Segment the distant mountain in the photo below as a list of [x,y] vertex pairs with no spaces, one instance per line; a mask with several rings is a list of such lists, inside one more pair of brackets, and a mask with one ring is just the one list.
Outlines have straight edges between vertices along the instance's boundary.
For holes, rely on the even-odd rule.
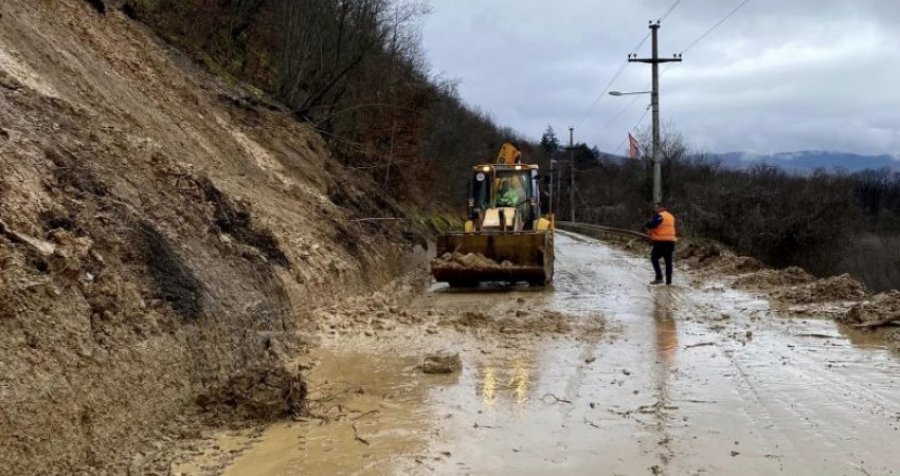
[[862,155],[850,153],[827,151],[799,151],[801,152],[767,154],[757,154],[741,152],[736,152],[720,154],[708,154],[710,158],[720,160],[723,166],[738,169],[746,169],[762,164],[776,166],[792,173],[807,174],[821,168],[828,171],[843,170],[850,172],[855,172],[868,169],[876,169],[887,168],[900,172],[900,160],[890,155]]

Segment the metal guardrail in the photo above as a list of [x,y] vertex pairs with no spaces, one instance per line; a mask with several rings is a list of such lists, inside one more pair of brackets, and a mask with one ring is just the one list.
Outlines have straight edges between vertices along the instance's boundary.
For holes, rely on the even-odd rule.
[[556,226],[562,229],[571,229],[572,231],[585,230],[593,232],[607,233],[620,235],[649,240],[649,235],[631,230],[630,230],[592,224],[562,221],[555,221]]

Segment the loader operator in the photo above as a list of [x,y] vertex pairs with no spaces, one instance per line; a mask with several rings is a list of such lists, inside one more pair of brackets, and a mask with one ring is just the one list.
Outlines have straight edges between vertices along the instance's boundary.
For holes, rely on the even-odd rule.
[[651,220],[644,226],[648,231],[652,246],[651,261],[655,274],[655,278],[650,284],[655,285],[663,283],[663,276],[659,262],[660,258],[664,259],[665,265],[665,285],[671,285],[673,270],[673,257],[676,240],[676,219],[665,207],[663,203],[655,203],[654,208],[654,214]]
[[496,200],[496,207],[516,207],[519,203],[518,195],[510,186],[508,180],[502,180],[500,185],[499,194]]

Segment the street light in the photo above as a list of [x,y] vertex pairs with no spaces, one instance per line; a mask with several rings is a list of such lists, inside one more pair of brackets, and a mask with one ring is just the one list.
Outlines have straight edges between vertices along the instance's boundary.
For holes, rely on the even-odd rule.
[[653,92],[651,91],[627,92],[613,91],[610,91],[608,94],[612,96],[624,96],[631,95],[646,94],[650,94]]

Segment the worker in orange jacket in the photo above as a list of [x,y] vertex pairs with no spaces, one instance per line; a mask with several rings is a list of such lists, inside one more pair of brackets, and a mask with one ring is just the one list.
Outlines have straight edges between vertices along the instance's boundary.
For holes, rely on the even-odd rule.
[[665,262],[665,285],[671,285],[673,270],[673,257],[676,240],[676,219],[665,207],[663,203],[655,203],[654,208],[654,217],[644,226],[648,231],[652,245],[651,260],[655,274],[655,279],[650,283],[654,285],[663,284],[663,276],[659,261],[661,257]]

